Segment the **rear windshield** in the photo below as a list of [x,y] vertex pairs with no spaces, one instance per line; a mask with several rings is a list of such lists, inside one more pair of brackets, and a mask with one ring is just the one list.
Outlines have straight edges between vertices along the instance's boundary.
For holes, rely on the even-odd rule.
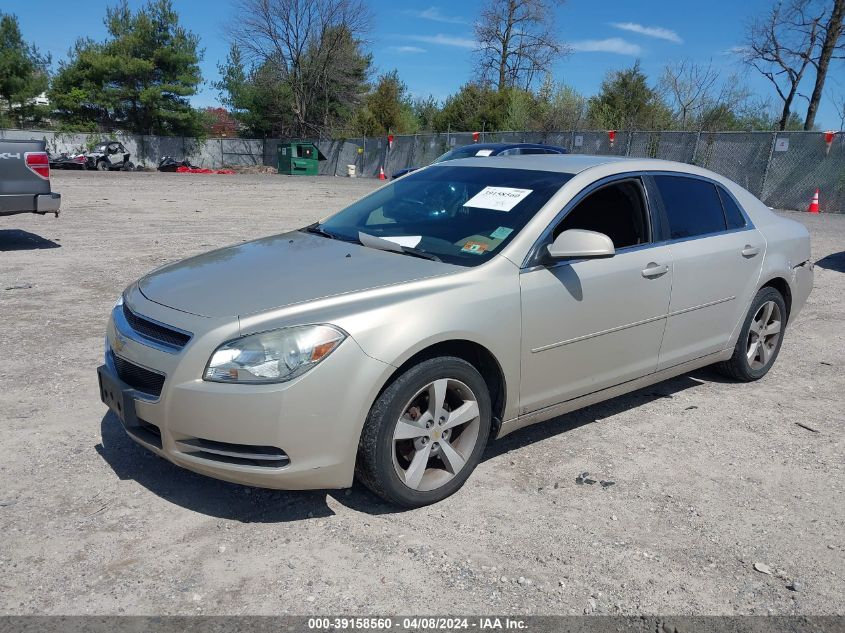
[[352,241],[359,241],[359,232],[389,240],[397,244],[433,255],[446,262],[469,266],[474,266],[490,258],[512,239],[563,184],[571,178],[571,174],[529,170],[474,167],[451,167],[447,165],[429,167],[397,180],[339,212],[318,227],[336,238]]

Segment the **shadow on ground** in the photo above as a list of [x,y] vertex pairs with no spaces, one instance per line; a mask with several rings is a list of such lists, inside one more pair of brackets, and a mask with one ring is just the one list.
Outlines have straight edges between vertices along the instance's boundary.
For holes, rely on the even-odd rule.
[[[118,420],[111,412],[101,420],[102,443],[95,446],[96,450],[122,480],[134,480],[161,498],[190,510],[211,516],[248,523],[279,523],[334,515],[327,503],[328,496],[350,509],[369,514],[384,514],[404,511],[382,501],[358,483],[348,490],[314,491],[279,491],[242,486],[199,475],[178,467],[139,446],[127,436]],[[515,432],[499,441],[491,442],[482,459],[487,460],[531,445],[582,426],[649,403],[659,398],[672,398],[675,394],[716,378],[713,370],[701,370],[695,374],[682,376]],[[527,451],[522,457],[531,458]]]
[[845,272],[845,251],[831,254],[815,262],[815,265],[824,268],[840,272]]
[[15,229],[5,229],[0,231],[0,252],[59,248],[61,245],[56,242],[26,231]]

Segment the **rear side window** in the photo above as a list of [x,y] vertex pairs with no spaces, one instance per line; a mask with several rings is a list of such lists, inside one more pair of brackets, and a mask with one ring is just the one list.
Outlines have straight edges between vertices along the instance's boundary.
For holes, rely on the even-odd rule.
[[727,193],[724,189],[718,187],[718,191],[724,211],[728,229],[734,229],[743,228],[747,225],[744,217],[733,197]]
[[716,187],[710,182],[693,178],[673,176],[655,176],[654,178],[664,204],[669,226],[671,239],[687,238],[726,230],[725,217]]

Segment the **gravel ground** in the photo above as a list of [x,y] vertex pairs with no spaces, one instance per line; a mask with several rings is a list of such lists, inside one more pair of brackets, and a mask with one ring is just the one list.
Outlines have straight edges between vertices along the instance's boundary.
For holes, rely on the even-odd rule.
[[[211,248],[303,226],[371,190],[378,182],[331,178],[299,179],[269,175],[190,176],[150,173],[57,173],[53,187],[64,195],[62,217],[15,216],[0,219],[0,421],[3,425],[0,497],[0,611],[5,614],[302,614],[306,613],[741,614],[842,614],[845,610],[844,398],[845,216],[792,216],[810,226],[817,265],[815,291],[787,336],[777,364],[762,382],[736,385],[705,369],[519,432],[490,446],[483,462],[460,493],[435,506],[398,513],[358,486],[349,491],[293,493],[251,489],[194,475],[149,454],[129,440],[98,399],[95,368],[100,363],[105,317],[122,288],[153,267]],[[616,483],[608,488],[574,482],[583,470]]]

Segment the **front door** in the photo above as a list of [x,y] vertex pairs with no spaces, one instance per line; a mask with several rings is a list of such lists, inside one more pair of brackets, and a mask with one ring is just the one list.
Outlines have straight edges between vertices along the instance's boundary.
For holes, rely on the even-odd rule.
[[673,269],[669,246],[653,244],[648,210],[640,179],[626,179],[604,185],[586,195],[554,228],[549,239],[568,229],[579,228],[601,232],[611,237],[618,252],[612,258],[557,262],[524,270],[520,276],[522,307],[522,376],[520,394],[520,414],[528,413],[655,372],[666,320],[672,283]]

